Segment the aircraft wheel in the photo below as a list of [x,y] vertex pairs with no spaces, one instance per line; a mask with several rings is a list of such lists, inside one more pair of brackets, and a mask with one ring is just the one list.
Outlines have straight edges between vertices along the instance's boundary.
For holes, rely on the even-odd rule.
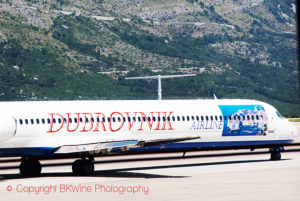
[[39,161],[34,159],[22,159],[22,161],[19,168],[21,176],[39,176],[41,172],[42,167]]
[[72,168],[73,174],[77,176],[86,176],[93,175],[94,173],[94,165],[92,161],[90,160],[82,159],[78,159],[80,160],[77,160],[73,163]]
[[281,153],[279,152],[271,152],[271,156],[270,160],[280,160],[281,158]]

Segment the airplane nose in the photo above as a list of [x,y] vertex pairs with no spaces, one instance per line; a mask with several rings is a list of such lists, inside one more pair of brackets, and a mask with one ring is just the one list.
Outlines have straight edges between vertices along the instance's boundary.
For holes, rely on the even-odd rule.
[[296,138],[300,137],[299,136],[299,132],[296,126],[292,123],[290,123],[291,125],[291,134]]

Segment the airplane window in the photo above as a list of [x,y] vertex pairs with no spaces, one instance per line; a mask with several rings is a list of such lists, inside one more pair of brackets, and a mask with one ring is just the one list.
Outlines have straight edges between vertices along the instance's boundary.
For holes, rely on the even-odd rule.
[[110,122],[110,117],[107,117],[107,121]]
[[126,118],[124,116],[123,118],[123,122],[126,122]]
[[161,121],[161,119],[159,115],[158,117],[158,121]]
[[72,123],[72,119],[70,117],[69,119],[69,123]]
[[162,117],[163,121],[166,121],[166,118],[164,117]]
[[191,115],[191,119],[194,121],[195,120],[193,115],[192,117]]
[[[25,123],[28,124],[28,119],[25,119]],[[50,120],[50,119],[49,118],[49,120]]]
[[65,117],[64,119],[64,123],[68,122],[67,121]]
[[149,117],[148,116],[148,121],[151,122],[151,118]]
[[244,121],[246,119],[244,115],[243,118]]
[[254,116],[252,114],[252,120],[254,120]]
[[199,121],[199,116],[196,116],[196,120]]
[[19,122],[22,126],[23,123],[23,120],[21,119],[20,118]]
[[139,116],[138,119],[139,123],[141,120],[141,118]]
[[262,114],[261,117],[262,121],[264,119]]
[[250,120],[250,116],[248,114],[247,116],[247,120]]
[[55,124],[56,123],[56,119],[54,117],[53,119],[53,123]]
[[190,117],[189,116],[186,117],[188,122],[189,120],[190,122]]
[[134,123],[136,120],[136,118],[134,116],[133,119]]
[[79,119],[82,124],[83,120],[83,119],[80,117]]
[[241,120],[240,116],[237,116],[238,120]]
[[172,116],[172,120],[175,121],[175,116]]
[[92,122],[95,122],[93,116],[91,119]]
[[100,122],[100,118],[98,117],[96,119],[98,124]]
[[79,119],[75,118],[74,117],[74,122],[77,123],[78,121],[77,120]]
[[118,122],[121,122],[121,118],[119,116],[118,118]]
[[182,117],[182,121],[185,121],[185,117],[183,115]]
[[282,115],[277,111],[276,112],[277,116],[282,119],[283,119]]
[[207,115],[206,118],[207,122],[209,119],[209,117]]
[[85,122],[89,122],[89,119],[87,118],[85,118]]
[[210,119],[213,120],[213,116],[210,116]]
[[[58,118],[58,122],[61,123],[61,118]],[[37,121],[37,123],[38,123],[38,122]]]
[[112,117],[112,121],[115,122],[115,117]]
[[202,116],[201,115],[201,120],[204,121],[204,117]]
[[222,122],[223,118],[222,116],[218,117],[220,118],[220,122],[221,120]]
[[146,120],[146,118],[144,116],[143,119],[144,123]]
[[219,117],[215,116],[215,120],[218,120],[218,118]]
[[34,124],[34,120],[32,118],[31,120],[31,124]]
[[225,120],[227,120],[227,116],[225,114],[224,119]]
[[129,116],[128,118],[128,122],[131,122],[131,118]]
[[103,116],[102,121],[103,122],[105,122],[105,118]]
[[229,116],[229,120],[232,120],[232,116]]
[[156,117],[153,117],[153,121],[156,121]]
[[36,119],[36,123],[39,124],[40,120],[39,122],[39,119]]
[[42,118],[42,124],[45,124],[45,120],[46,119]]
[[180,117],[178,115],[177,117],[177,121],[180,121]]
[[52,123],[51,122],[49,118],[47,120],[48,124]]
[[259,116],[257,115],[256,114],[256,119],[259,120]]

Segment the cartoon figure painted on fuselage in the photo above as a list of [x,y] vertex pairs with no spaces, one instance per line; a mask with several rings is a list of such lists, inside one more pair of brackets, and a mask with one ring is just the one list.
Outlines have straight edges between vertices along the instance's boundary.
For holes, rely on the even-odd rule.
[[223,131],[223,136],[231,136],[242,135],[246,136],[253,135],[266,135],[268,118],[265,111],[263,107],[259,105],[253,105],[245,106],[248,108],[242,108],[238,106],[232,106],[228,105],[226,106],[219,106],[222,111],[224,116],[225,115],[229,117],[228,118],[225,122],[225,123]]

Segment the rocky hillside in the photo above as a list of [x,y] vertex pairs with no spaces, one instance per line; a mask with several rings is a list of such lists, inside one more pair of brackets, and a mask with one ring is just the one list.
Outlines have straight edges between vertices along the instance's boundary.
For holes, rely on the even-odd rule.
[[164,98],[211,98],[213,93],[222,98],[253,98],[270,102],[280,109],[283,113],[291,115],[300,115],[297,78],[298,74],[297,64],[296,11],[296,0],[212,0],[208,1],[194,0],[89,0],[84,1],[74,0],[61,0],[57,1],[47,0],[0,0],[0,100],[35,100],[64,99],[116,99],[155,98],[156,83],[143,81],[125,81],[123,76],[175,73],[198,73],[196,77],[164,81]]

